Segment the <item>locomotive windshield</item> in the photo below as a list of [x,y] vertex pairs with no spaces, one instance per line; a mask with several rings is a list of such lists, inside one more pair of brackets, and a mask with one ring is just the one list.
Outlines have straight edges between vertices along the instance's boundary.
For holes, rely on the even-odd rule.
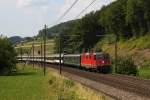
[[109,58],[109,54],[97,54],[96,57],[97,61],[99,59],[105,60],[109,60],[110,56]]

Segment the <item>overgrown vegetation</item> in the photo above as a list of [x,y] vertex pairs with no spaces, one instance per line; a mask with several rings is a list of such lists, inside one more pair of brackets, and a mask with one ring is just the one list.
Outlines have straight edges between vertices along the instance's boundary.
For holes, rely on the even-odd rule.
[[137,66],[134,64],[134,62],[131,57],[125,57],[127,58],[119,57],[117,61],[117,67],[115,67],[115,73],[128,75],[132,75],[136,76],[138,72]]
[[122,48],[130,50],[133,49],[146,49],[150,47],[150,40],[149,42],[150,35],[148,32],[146,35],[136,38],[134,37],[126,41],[123,41],[119,43],[120,45],[119,44],[120,48],[121,48],[124,49]]
[[17,55],[14,48],[8,39],[4,37],[0,37],[0,75],[8,75],[12,73],[12,70],[13,72],[16,68],[17,59],[16,58]]
[[140,68],[139,71],[139,77],[145,79],[150,79],[150,68]]
[[146,79],[150,79],[150,62],[148,60],[147,62],[143,63],[139,69],[139,77]]

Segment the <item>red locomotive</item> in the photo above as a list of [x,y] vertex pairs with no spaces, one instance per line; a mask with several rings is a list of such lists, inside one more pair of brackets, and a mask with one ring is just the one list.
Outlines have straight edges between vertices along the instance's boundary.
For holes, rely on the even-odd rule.
[[109,72],[111,69],[111,63],[110,59],[109,54],[101,52],[102,53],[95,53],[92,52],[88,53],[82,53],[81,56],[81,66],[87,68],[87,69],[96,70],[100,72]]

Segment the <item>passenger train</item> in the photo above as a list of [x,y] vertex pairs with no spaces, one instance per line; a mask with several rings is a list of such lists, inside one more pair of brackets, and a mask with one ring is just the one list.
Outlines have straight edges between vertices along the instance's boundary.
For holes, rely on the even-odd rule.
[[[65,65],[67,65],[78,68],[92,71],[96,71],[104,73],[107,73],[111,71],[111,63],[110,58],[108,53],[101,52],[99,53],[90,52],[90,53],[74,54],[62,54],[61,57],[61,62]],[[34,59],[33,59],[32,55],[31,57],[29,56],[18,56],[18,60],[28,61],[32,61],[34,60],[34,62],[44,62],[43,57],[38,56],[34,56]],[[46,56],[46,63],[57,63],[55,64],[59,63],[60,59],[59,54],[55,54],[55,55]]]

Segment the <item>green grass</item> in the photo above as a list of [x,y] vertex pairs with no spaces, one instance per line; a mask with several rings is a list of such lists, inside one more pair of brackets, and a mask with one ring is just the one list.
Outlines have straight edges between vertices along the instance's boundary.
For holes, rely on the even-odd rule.
[[44,78],[42,74],[42,70],[34,70],[31,68],[25,68],[24,70],[20,69],[19,68],[19,72],[13,76],[0,76],[0,100],[41,100],[45,98],[44,96],[45,96],[44,92],[44,88],[46,85],[42,80],[46,79]]
[[[145,35],[144,36],[136,37],[131,38],[123,41],[124,40],[120,40],[118,43],[118,47],[120,51],[127,51],[126,52],[126,53],[137,49],[140,50],[146,49],[150,47],[150,40],[149,42],[150,37],[150,33]],[[113,41],[115,40],[110,40],[106,38],[105,37],[102,41],[98,42],[98,43],[95,48],[102,49],[102,50],[114,53],[114,52],[111,51],[115,51],[111,48],[113,47],[114,49],[114,44],[115,43],[111,42],[113,44],[109,44],[109,41]],[[122,53],[124,52],[120,52]]]
[[145,79],[150,79],[150,68],[140,68],[139,71],[139,77]]
[[11,76],[0,76],[0,100],[103,100],[105,99],[104,95],[102,95],[99,93],[89,89],[77,83],[72,80],[70,80],[59,75],[56,71],[51,69],[47,69],[46,76],[43,76],[43,69],[42,69],[38,67],[33,68],[32,66],[24,66],[24,68],[21,64],[17,66],[18,70],[17,73]]
[[[49,55],[54,53],[54,50],[55,44],[53,39],[50,39],[46,41],[46,54]],[[16,51],[18,48],[18,51],[21,47],[23,50],[23,51],[30,51],[30,50],[32,47],[33,42],[32,41],[30,42],[23,43],[23,45],[19,44],[16,46]],[[42,50],[41,49],[41,42],[37,40],[37,41],[34,42],[35,46],[34,44],[35,50],[35,55],[38,55],[38,51]],[[27,52],[25,52],[25,53],[26,53]]]
[[145,49],[150,47],[150,43],[149,38],[150,38],[150,34],[147,34],[147,35],[136,38],[132,38],[127,41],[121,42],[119,42],[120,46],[122,49],[126,49],[131,50],[136,48],[139,49]]

